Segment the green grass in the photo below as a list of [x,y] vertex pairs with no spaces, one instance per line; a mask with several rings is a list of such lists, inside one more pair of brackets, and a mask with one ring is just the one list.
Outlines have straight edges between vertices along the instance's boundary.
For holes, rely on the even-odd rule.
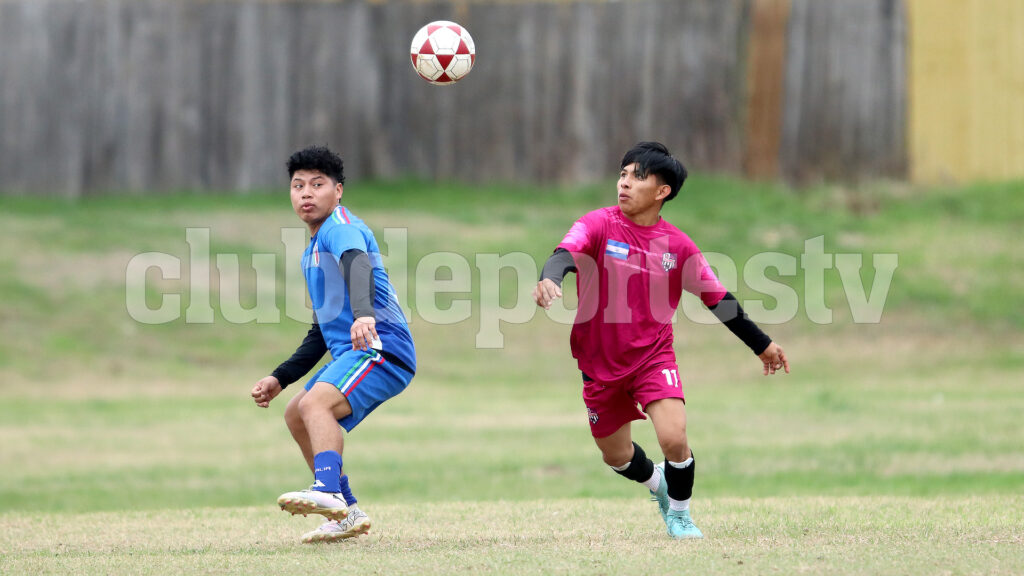
[[[663,213],[707,251],[733,256],[740,272],[748,258],[766,250],[800,259],[806,240],[823,235],[828,253],[896,253],[899,260],[880,324],[855,324],[837,270],[826,270],[824,296],[835,322],[821,326],[807,319],[804,271],[775,279],[793,288],[802,306],[795,318],[765,327],[787,350],[794,373],[765,379],[755,358],[723,328],[679,318],[675,343],[688,400],[689,434],[699,461],[694,511],[709,540],[681,545],[667,541],[643,491],[605,468],[588,434],[575,365],[568,353],[568,327],[538,313],[524,323],[500,323],[504,346],[493,350],[475,347],[482,315],[495,312],[479,300],[487,280],[476,265],[476,255],[524,253],[537,269],[577,216],[613,200],[610,185],[560,190],[397,182],[347,185],[345,202],[384,238],[384,229],[403,229],[409,238],[405,267],[393,265],[391,275],[405,287],[421,367],[412,385],[349,435],[344,458],[355,490],[377,523],[372,538],[336,547],[297,547],[296,538],[314,522],[287,518],[272,505],[277,493],[307,485],[310,477],[281,420],[289,390],[266,411],[251,405],[248,389],[293,350],[305,332],[304,321],[234,324],[225,320],[216,284],[210,293],[213,323],[186,323],[191,265],[185,228],[208,229],[216,279],[216,254],[239,257],[242,306],[256,302],[252,255],[276,255],[276,302],[284,310],[284,228],[299,228],[283,195],[100,197],[71,202],[0,197],[0,488],[0,573],[309,572],[341,561],[364,573],[651,573],[674,560],[696,572],[1011,573],[1024,564],[1019,523],[1024,476],[1021,379],[1024,369],[1024,263],[1019,248],[1024,202],[1021,183],[926,191],[893,185],[798,190],[699,175]],[[181,258],[181,279],[148,277],[147,305],[178,294],[182,318],[166,324],[139,324],[127,314],[125,279],[129,260],[151,250]],[[466,262],[469,290],[426,299],[417,268],[429,254],[449,251]],[[472,317],[452,325],[424,321],[425,306],[448,307],[454,299],[470,301]],[[535,280],[501,273],[500,306],[511,308]],[[635,438],[651,452],[658,450],[649,424],[634,426]],[[735,290],[741,299],[765,298],[741,279]]]
[[1004,497],[938,501],[910,498],[873,497],[869,498],[722,498],[701,503],[705,541],[673,542],[663,537],[650,520],[650,504],[636,499],[551,499],[516,502],[495,500],[454,504],[427,503],[416,506],[378,504],[375,520],[386,528],[372,529],[369,536],[341,544],[296,546],[294,533],[314,528],[318,521],[272,513],[265,508],[193,509],[79,514],[74,523],[54,514],[31,515],[22,513],[6,514],[0,548],[13,552],[0,559],[2,572],[32,574],[100,573],[155,574],[180,573],[297,574],[339,569],[381,574],[647,574],[672,573],[779,574],[810,573],[893,574],[1012,574],[1024,560],[1019,519],[1024,510],[1019,498]]

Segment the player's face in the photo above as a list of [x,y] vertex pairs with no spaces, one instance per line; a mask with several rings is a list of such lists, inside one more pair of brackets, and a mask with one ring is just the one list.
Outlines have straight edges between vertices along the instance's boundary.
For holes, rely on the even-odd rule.
[[661,206],[662,199],[666,197],[671,190],[669,186],[660,182],[658,177],[650,174],[644,179],[637,178],[636,171],[636,163],[625,166],[620,173],[617,186],[618,194],[618,205],[624,214],[639,223],[647,223],[639,220],[648,220],[652,215],[656,218]]
[[290,185],[290,195],[293,208],[297,215],[310,227],[310,232],[314,234],[338,204],[343,192],[343,187],[319,171],[305,170],[299,170],[294,173]]

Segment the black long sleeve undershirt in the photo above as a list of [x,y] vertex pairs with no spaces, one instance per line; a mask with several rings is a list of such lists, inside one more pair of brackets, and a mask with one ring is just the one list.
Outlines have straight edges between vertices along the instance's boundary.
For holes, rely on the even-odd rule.
[[771,338],[762,331],[746,314],[734,296],[729,291],[716,305],[708,307],[722,323],[757,355],[761,354],[772,342]]
[[577,271],[573,257],[571,253],[565,249],[558,247],[553,253],[546,262],[543,268],[540,279],[550,279],[557,285],[561,287],[565,274]]
[[303,341],[290,358],[278,366],[271,374],[278,379],[282,388],[286,388],[289,384],[293,383],[310,371],[321,359],[328,349],[319,325],[315,320]]
[[373,302],[375,291],[375,283],[372,265],[366,252],[352,248],[341,255],[339,268],[349,295],[349,299],[354,318],[369,317],[375,317]]

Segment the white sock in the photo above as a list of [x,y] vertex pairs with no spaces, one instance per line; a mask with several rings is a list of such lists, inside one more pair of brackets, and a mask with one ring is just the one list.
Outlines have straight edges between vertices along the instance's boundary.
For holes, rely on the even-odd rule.
[[622,472],[629,468],[631,461],[619,467],[609,465],[611,468],[617,472]]
[[690,499],[680,501],[669,498],[669,506],[670,510],[677,511],[685,511],[689,510]]
[[668,465],[672,466],[673,468],[680,469],[684,469],[690,466],[693,462],[692,456],[683,462],[676,462],[668,461]]
[[642,483],[652,492],[656,492],[660,485],[663,480],[662,472],[656,465],[652,474],[650,478]]

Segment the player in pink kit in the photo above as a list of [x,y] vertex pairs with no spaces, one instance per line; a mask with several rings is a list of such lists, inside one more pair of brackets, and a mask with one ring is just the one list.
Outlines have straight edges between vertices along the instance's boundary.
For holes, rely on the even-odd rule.
[[[583,395],[594,439],[606,463],[620,475],[646,485],[657,502],[669,535],[674,538],[700,538],[704,536],[691,520],[689,506],[694,480],[695,462],[687,440],[685,403],[673,347],[672,318],[684,289],[700,297],[703,303],[761,359],[765,376],[790,367],[783,351],[747,317],[734,297],[723,287],[691,238],[659,216],[662,204],[676,196],[688,173],[661,143],[641,142],[623,156],[618,184],[618,205],[587,213],[574,224],[546,263],[532,297],[544,309],[562,295],[560,284],[566,272],[576,271],[579,303],[570,341],[572,353],[583,375]],[[657,467],[631,438],[631,421],[646,419],[644,412],[651,418],[666,463]]]

